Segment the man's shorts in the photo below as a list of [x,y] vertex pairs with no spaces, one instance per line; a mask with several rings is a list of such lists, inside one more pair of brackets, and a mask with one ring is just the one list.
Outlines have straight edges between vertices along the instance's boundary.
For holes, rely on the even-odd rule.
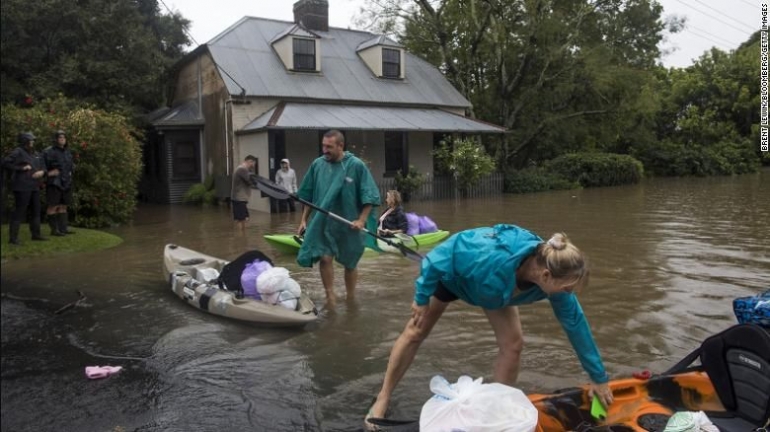
[[446,288],[444,284],[440,281],[439,281],[436,289],[432,296],[436,297],[439,300],[445,303],[448,303],[459,299],[457,296]]
[[61,205],[70,206],[72,202],[72,198],[73,194],[71,188],[63,190],[57,187],[49,184],[46,188],[46,205],[49,207]]
[[233,214],[234,221],[243,221],[249,218],[249,213],[247,207],[247,201],[231,201],[232,210]]

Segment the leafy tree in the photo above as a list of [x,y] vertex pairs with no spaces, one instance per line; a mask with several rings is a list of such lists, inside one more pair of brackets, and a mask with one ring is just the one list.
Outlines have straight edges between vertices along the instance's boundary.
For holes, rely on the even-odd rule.
[[469,139],[457,139],[452,142],[442,142],[441,146],[434,151],[434,156],[441,169],[451,173],[457,182],[458,189],[464,194],[480,181],[484,177],[494,172],[495,168],[495,160],[485,152],[484,146],[477,142]]
[[190,22],[177,13],[161,15],[157,0],[133,0],[129,1],[95,0],[84,1],[46,0],[31,2],[20,0],[4,0],[0,7],[0,31],[2,66],[0,73],[0,100],[3,104],[22,101],[29,96],[35,99],[54,96],[59,93],[71,98],[81,99],[102,107],[146,112],[162,104],[165,84],[171,67],[183,54],[183,48],[190,42],[185,32]]
[[141,135],[124,115],[109,113],[62,97],[51,100],[44,100],[27,109],[12,104],[4,105],[0,116],[1,131],[0,136],[0,150],[4,156],[17,144],[17,134],[21,131],[31,131],[39,138],[36,144],[38,152],[53,143],[52,132],[61,128],[67,132],[68,145],[73,154],[76,167],[74,174],[73,203],[71,207],[75,217],[74,225],[90,228],[104,227],[127,222],[132,216],[136,206],[137,183],[141,172]]
[[630,153],[643,162],[648,171],[660,175],[717,175],[753,172],[758,168],[759,159],[758,155],[759,93],[758,77],[755,72],[759,70],[759,42],[758,33],[753,36],[736,51],[728,53],[715,48],[703,54],[692,66],[682,69],[673,69],[657,74],[660,108],[656,116],[656,140],[631,146]]
[[564,0],[371,0],[365,18],[383,30],[394,32],[410,51],[438,66],[452,83],[473,103],[476,117],[502,125],[511,131],[496,151],[506,168],[546,160],[567,152],[591,149],[623,151],[637,139],[648,140],[651,134],[631,133],[649,126],[657,107],[649,87],[652,77],[651,71],[659,54],[657,46],[666,25],[660,18],[662,9],[656,0],[610,0],[604,1]]

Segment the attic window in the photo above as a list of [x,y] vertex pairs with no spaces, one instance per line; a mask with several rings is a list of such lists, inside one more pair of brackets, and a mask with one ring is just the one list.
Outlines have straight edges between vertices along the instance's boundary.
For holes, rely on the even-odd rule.
[[295,38],[293,40],[294,66],[294,70],[303,71],[316,71],[316,57],[315,40],[311,39]]
[[400,78],[401,66],[400,54],[400,50],[396,49],[382,48],[382,76],[388,78]]

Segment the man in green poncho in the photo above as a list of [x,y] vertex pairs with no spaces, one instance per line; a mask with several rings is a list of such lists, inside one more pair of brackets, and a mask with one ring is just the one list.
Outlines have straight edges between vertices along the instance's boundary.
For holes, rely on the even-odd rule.
[[380,204],[379,191],[366,164],[351,153],[344,150],[344,137],[340,131],[332,130],[324,134],[322,145],[323,156],[316,159],[309,168],[297,193],[299,197],[353,222],[351,227],[316,211],[311,217],[311,207],[304,206],[301,223],[298,229],[298,235],[304,233],[304,240],[297,258],[298,265],[309,267],[320,261],[320,274],[326,293],[328,306],[334,307],[336,301],[334,290],[334,259],[345,267],[345,285],[348,298],[353,298],[358,276],[356,266],[362,255],[366,246],[370,244],[376,246],[371,237],[361,232],[364,227],[373,232],[376,228],[376,221],[371,209]]

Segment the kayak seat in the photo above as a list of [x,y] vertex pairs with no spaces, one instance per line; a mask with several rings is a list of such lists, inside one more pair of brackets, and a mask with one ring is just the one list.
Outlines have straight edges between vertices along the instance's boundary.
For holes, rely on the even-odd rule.
[[236,293],[237,298],[243,297],[243,288],[241,284],[241,275],[246,266],[250,264],[255,260],[267,261],[272,266],[273,264],[269,257],[260,251],[256,250],[252,250],[244,253],[234,260],[223,266],[223,267],[217,282],[220,288]]
[[752,430],[765,426],[770,416],[770,333],[756,324],[739,324],[706,339],[702,344],[700,350],[700,358],[702,367],[708,375],[713,384],[717,394],[728,413],[707,413],[711,421],[723,431],[727,432]]

